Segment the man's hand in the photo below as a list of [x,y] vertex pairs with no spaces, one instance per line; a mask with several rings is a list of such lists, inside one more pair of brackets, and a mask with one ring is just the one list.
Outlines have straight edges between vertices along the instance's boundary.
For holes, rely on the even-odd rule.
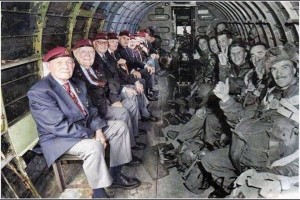
[[137,93],[133,88],[127,87],[126,88],[125,90],[126,94],[130,97],[138,95],[137,94]]
[[144,90],[144,89],[142,84],[138,81],[136,81],[135,84],[136,91],[140,94],[145,91]]
[[107,145],[105,136],[101,129],[97,130],[94,137],[96,141],[97,141],[101,142],[104,147],[104,149],[105,149]]
[[141,78],[141,73],[135,70],[130,73],[133,74],[134,77],[137,78]]
[[118,65],[125,64],[126,64],[126,60],[121,58],[121,60],[120,58],[117,62]]
[[213,91],[216,96],[221,99],[223,103],[227,101],[228,100],[230,96],[229,95],[229,78],[226,78],[225,83],[221,81],[220,80]]
[[153,59],[155,59],[156,58],[156,54],[153,53],[149,56]]
[[227,63],[228,59],[226,54],[224,53],[219,53],[218,56],[220,64],[221,65],[227,65]]
[[151,66],[147,64],[145,67],[149,73],[150,75],[154,73],[155,72],[154,67]]
[[119,101],[115,102],[110,106],[117,107],[123,107],[121,102]]

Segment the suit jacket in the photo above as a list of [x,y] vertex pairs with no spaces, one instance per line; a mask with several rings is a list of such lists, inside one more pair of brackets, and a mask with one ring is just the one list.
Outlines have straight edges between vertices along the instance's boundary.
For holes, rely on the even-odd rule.
[[[91,100],[92,105],[99,109],[98,110],[98,111],[101,118],[103,118],[106,116],[108,107],[109,104],[107,99],[106,94],[108,90],[108,86],[106,85],[103,87],[101,87],[91,84],[85,75],[78,62],[79,61],[75,61],[75,67],[74,71],[73,76],[85,82],[87,88],[87,92]],[[92,67],[98,79],[101,80],[105,82],[106,80],[104,77],[104,73],[102,68],[100,67]],[[96,62],[94,62],[94,65],[96,65]]]
[[116,70],[116,68],[114,64],[107,58],[105,62],[97,52],[95,58],[95,64],[91,67],[96,71],[102,71],[103,73],[103,75],[108,82],[108,98],[112,104],[113,103],[119,101],[121,101],[121,97],[120,94],[123,87],[120,83],[120,79]]
[[133,69],[137,70],[137,68],[139,68],[143,69],[145,64],[137,60],[138,59],[134,57],[132,50],[127,47],[125,48],[119,44],[119,45],[115,53],[115,54],[119,55],[117,56],[124,59],[128,62],[127,63],[129,74]]
[[106,55],[106,56],[110,63],[115,66],[116,72],[118,73],[119,79],[121,85],[125,85],[129,84],[130,85],[134,85],[136,81],[140,80],[136,78],[131,74],[127,74],[127,71],[121,67],[120,68],[117,64],[117,60],[121,58],[116,54],[115,53],[116,58],[114,58],[107,50]]
[[88,112],[88,116],[84,116],[72,99],[62,86],[49,74],[31,87],[27,94],[29,99],[29,104],[32,115],[36,123],[39,134],[39,142],[46,160],[48,166],[51,166],[52,163],[74,145],[84,138],[91,138],[96,130],[107,127],[106,121],[100,118],[96,108],[91,105],[90,100],[87,95],[87,91],[84,82],[77,79],[71,79],[70,82],[75,89],[77,94],[83,105]]

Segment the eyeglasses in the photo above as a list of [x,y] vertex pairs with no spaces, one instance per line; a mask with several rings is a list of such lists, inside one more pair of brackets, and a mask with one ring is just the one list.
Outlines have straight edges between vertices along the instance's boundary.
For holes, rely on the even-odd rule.
[[96,44],[99,45],[107,45],[108,43],[108,41],[96,41]]

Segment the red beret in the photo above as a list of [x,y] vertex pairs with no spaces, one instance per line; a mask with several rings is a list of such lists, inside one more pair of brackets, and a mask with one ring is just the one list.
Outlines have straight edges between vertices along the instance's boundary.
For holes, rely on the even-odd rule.
[[72,49],[72,51],[78,48],[86,46],[93,47],[93,43],[92,42],[90,39],[84,39],[77,41]]
[[124,35],[128,37],[130,37],[130,32],[126,30],[122,30],[119,34],[119,36],[124,36]]
[[71,55],[67,48],[59,46],[51,50],[46,54],[43,56],[43,60],[44,62],[48,62],[56,58],[63,57],[71,57]]
[[147,32],[141,31],[137,33],[138,37],[146,37],[146,33]]
[[101,32],[99,33],[95,36],[93,40],[95,41],[96,40],[100,39],[107,40],[108,39],[107,34],[108,33]]
[[108,33],[107,34],[107,39],[118,39],[118,35],[116,33],[110,32]]

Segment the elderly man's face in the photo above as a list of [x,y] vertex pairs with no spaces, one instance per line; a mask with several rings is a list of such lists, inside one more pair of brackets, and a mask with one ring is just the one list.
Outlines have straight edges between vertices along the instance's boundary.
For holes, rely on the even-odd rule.
[[96,40],[93,42],[95,49],[98,53],[103,54],[107,51],[108,47],[108,41],[104,39],[100,39]]
[[212,53],[218,54],[219,53],[219,49],[217,43],[218,42],[214,39],[211,39],[209,42],[210,50],[211,48]]
[[70,57],[59,57],[48,62],[47,66],[49,71],[54,78],[59,80],[63,82],[65,82],[71,78],[73,74],[75,63],[74,65],[74,60]]
[[119,36],[119,42],[121,46],[126,47],[127,47],[130,39],[130,37],[123,35],[124,36]]
[[235,65],[239,66],[245,62],[245,59],[247,55],[247,53],[246,53],[244,48],[237,46],[236,47],[232,47],[230,51],[230,55],[231,59]]
[[291,85],[295,79],[294,75],[296,71],[294,67],[292,62],[288,60],[283,60],[272,65],[271,68],[271,72],[274,79],[274,80],[279,87],[284,89]]
[[117,48],[118,46],[118,39],[109,39],[108,42],[108,48],[112,51],[114,52]]
[[203,39],[199,39],[199,42],[198,42],[200,50],[203,51],[207,51],[208,49],[208,44],[207,40]]
[[95,49],[92,47],[81,47],[74,50],[74,55],[77,60],[81,66],[87,68],[91,67],[94,62],[95,56]]
[[136,40],[135,39],[131,39],[128,44],[128,47],[131,49],[135,49],[136,45]]
[[264,59],[265,58],[266,50],[264,46],[262,45],[256,45],[258,46],[253,46],[250,51],[251,59],[252,62],[255,67],[257,66],[258,62]]

